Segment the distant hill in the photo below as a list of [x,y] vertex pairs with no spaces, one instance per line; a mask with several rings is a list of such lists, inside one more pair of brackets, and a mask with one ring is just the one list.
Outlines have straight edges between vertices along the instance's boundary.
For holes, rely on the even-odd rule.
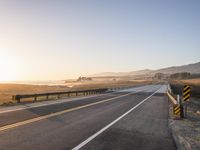
[[136,75],[149,74],[154,71],[149,69],[143,69],[145,70],[133,71],[128,74],[132,75]]
[[200,62],[192,64],[191,64],[179,66],[176,66],[165,68],[160,69],[156,70],[152,70],[148,69],[136,71],[126,72],[107,72],[101,73],[90,75],[91,77],[95,77],[112,76],[127,76],[142,75],[147,74],[152,75],[158,73],[171,74],[183,72],[190,72],[192,74],[200,74]]
[[103,73],[99,73],[90,75],[87,76],[94,77],[102,77],[107,76],[105,77],[116,76],[125,76],[128,74],[125,72],[101,72]]
[[167,68],[165,68],[153,71],[152,73],[160,73],[171,74],[183,72],[190,72],[192,74],[199,74],[200,72],[200,62],[196,63],[187,65],[179,66],[175,66]]
[[153,70],[146,69],[144,70],[135,71],[127,72],[107,72],[99,73],[91,75],[88,76],[95,77],[101,77],[108,76],[106,77],[113,76],[111,77],[120,76],[124,76],[139,75],[148,74],[152,72]]

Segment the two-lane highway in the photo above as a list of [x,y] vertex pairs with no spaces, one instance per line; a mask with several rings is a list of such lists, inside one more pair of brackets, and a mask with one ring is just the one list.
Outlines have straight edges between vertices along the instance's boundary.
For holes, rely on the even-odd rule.
[[37,149],[38,150],[75,149],[123,149],[176,149],[167,125],[168,113],[168,102],[165,95],[166,89],[166,85],[147,85],[145,86],[138,87],[93,97],[66,102],[18,110],[2,112],[2,114],[0,109],[0,149],[17,150]]

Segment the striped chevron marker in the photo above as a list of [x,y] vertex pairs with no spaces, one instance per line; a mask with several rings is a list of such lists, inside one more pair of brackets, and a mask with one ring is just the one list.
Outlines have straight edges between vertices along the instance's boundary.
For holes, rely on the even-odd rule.
[[191,89],[190,86],[186,85],[185,84],[183,91],[183,100],[185,101],[189,101],[191,93]]
[[181,105],[174,105],[173,107],[173,111],[175,115],[180,115],[180,109],[181,111],[180,106]]

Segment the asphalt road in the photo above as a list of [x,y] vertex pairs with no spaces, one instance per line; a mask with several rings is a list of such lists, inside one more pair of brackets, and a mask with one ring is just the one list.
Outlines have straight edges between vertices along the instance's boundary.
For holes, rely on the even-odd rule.
[[0,110],[0,150],[62,150],[75,149],[96,150],[128,150],[141,149],[158,150],[162,149],[171,150],[176,149],[174,142],[168,128],[168,102],[165,95],[166,87],[165,85],[148,85],[139,87],[101,95],[87,98],[81,98],[72,101],[52,104],[18,110],[4,112]]

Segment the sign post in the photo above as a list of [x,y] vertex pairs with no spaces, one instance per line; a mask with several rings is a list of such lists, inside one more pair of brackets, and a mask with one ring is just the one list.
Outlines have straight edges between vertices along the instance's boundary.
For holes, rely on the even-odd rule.
[[184,109],[182,99],[181,100],[180,95],[177,95],[177,100],[179,107],[179,112],[180,118],[184,118]]
[[[183,100],[184,102],[188,102],[190,100],[191,90],[190,86],[186,85],[184,85],[183,92]],[[187,103],[184,103],[184,108],[183,106],[184,110],[184,117],[187,117]]]

